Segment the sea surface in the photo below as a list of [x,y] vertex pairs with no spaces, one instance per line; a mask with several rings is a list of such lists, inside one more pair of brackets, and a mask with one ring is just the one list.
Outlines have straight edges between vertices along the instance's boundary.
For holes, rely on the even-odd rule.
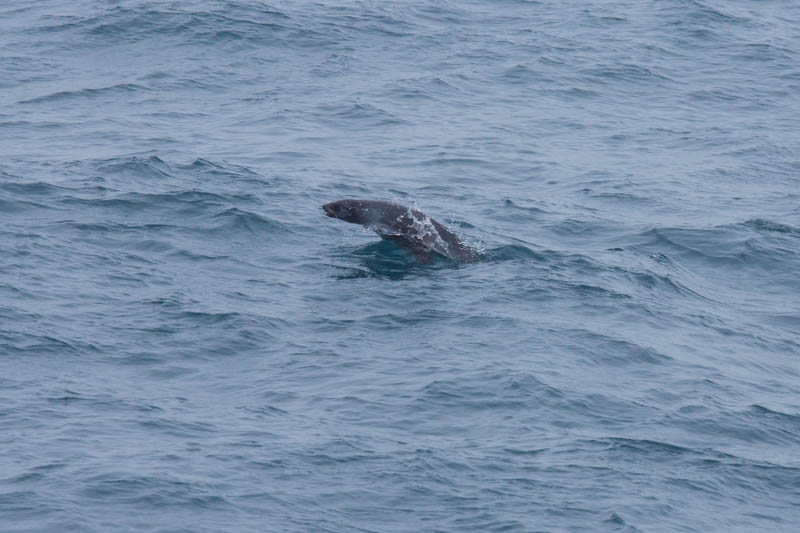
[[[800,532],[800,4],[794,0],[511,0],[285,1],[3,0],[0,17],[0,532],[16,532],[713,532]],[[395,201],[424,211],[485,252],[485,260],[471,265],[439,259],[425,265],[361,227],[323,216],[322,203],[350,197]]]

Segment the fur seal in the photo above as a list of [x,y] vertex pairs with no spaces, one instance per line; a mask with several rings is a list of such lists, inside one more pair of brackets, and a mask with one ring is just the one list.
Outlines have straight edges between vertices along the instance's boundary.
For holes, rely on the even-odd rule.
[[429,262],[435,252],[456,262],[477,262],[481,257],[477,250],[463,242],[453,233],[438,222],[419,211],[401,205],[377,200],[344,199],[322,205],[327,216],[364,226],[375,231],[382,238],[392,241],[413,255],[421,262]]

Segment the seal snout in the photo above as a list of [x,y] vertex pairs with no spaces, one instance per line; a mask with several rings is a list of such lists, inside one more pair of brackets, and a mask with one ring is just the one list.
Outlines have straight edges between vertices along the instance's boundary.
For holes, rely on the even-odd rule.
[[329,203],[322,206],[322,207],[326,215],[326,216],[335,218],[336,216],[333,206],[333,203]]

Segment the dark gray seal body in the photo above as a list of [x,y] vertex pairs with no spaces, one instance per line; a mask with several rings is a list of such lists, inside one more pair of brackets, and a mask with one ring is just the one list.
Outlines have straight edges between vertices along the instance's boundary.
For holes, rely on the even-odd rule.
[[474,262],[480,259],[478,251],[463,242],[454,234],[438,222],[419,211],[400,205],[383,201],[352,199],[345,199],[326,204],[322,207],[327,216],[362,225],[373,230],[381,237],[394,242],[412,254],[421,262],[428,262],[434,253],[441,255],[458,262]]

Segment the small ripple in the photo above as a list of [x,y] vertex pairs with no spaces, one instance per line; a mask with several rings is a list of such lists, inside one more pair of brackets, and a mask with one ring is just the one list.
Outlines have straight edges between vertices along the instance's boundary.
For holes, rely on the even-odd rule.
[[347,105],[331,105],[327,104],[319,107],[320,113],[319,118],[324,121],[329,123],[334,126],[341,126],[343,120],[349,122],[357,123],[363,127],[376,127],[407,124],[407,122],[393,114],[370,104],[363,104],[358,103]]
[[503,73],[503,77],[507,83],[516,84],[528,84],[535,81],[540,81],[542,77],[541,73],[536,71],[525,65],[517,65]]
[[97,170],[104,173],[128,175],[140,178],[142,177],[154,179],[161,179],[174,177],[174,172],[170,165],[157,156],[142,157],[140,156],[129,156],[100,161],[95,164]]
[[511,198],[504,198],[503,203],[504,207],[509,208],[515,212],[524,212],[535,216],[547,214],[548,212],[542,208],[534,206],[525,206],[515,203]]
[[577,352],[586,355],[593,364],[603,367],[612,367],[632,365],[665,365],[671,362],[672,358],[653,349],[623,339],[611,337],[591,331],[580,329],[563,330],[564,336],[577,344]]
[[[57,186],[49,183],[37,181],[38,182],[23,182],[5,181],[0,183],[0,190],[9,193],[25,197],[32,196],[50,196],[67,191],[73,190],[66,187]],[[2,176],[4,179],[9,176]]]
[[586,69],[582,71],[587,77],[587,79],[599,81],[604,83],[633,82],[643,82],[662,81],[673,82],[671,79],[642,66],[634,64],[617,64],[619,65],[602,66]]
[[126,94],[145,91],[147,88],[134,84],[125,83],[106,87],[98,88],[89,88],[71,91],[61,91],[50,94],[19,101],[17,103],[22,105],[77,99],[92,99],[104,96],[119,97]]
[[213,227],[214,231],[226,233],[231,232],[243,232],[264,237],[279,234],[289,234],[294,233],[287,226],[264,216],[237,208],[229,208],[212,216],[215,223]]
[[763,219],[750,219],[744,223],[744,225],[758,230],[782,233],[792,235],[800,235],[800,228]]
[[533,408],[556,401],[561,401],[563,394],[560,390],[547,385],[529,374],[507,376],[486,376],[477,381],[449,380],[435,380],[425,385],[414,402],[422,406],[459,408],[471,412],[476,410],[506,408],[514,409]]
[[147,505],[157,508],[166,508],[174,506],[184,506],[190,509],[224,507],[229,505],[226,499],[218,495],[220,488],[212,484],[184,481],[180,478],[119,473],[107,473],[88,478],[80,492],[82,496],[110,503],[119,503]]
[[484,252],[488,260],[493,261],[515,261],[528,260],[542,262],[548,261],[551,258],[547,252],[539,252],[532,250],[526,246],[513,244],[515,245],[506,245],[489,249]]

